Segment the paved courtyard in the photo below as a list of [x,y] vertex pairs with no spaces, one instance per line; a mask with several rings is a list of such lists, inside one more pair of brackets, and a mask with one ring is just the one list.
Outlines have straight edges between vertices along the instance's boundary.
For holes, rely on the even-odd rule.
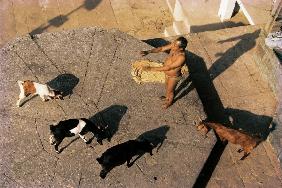
[[[206,118],[196,90],[192,91],[183,98],[176,101],[172,107],[167,110],[161,109],[161,101],[157,98],[164,93],[164,84],[148,84],[138,85],[131,77],[131,63],[141,58],[138,51],[151,48],[146,44],[134,38],[119,31],[107,31],[97,28],[91,28],[59,33],[48,33],[37,36],[32,39],[28,36],[14,41],[1,50],[1,79],[6,80],[1,83],[1,152],[1,185],[5,187],[23,186],[28,187],[48,186],[55,187],[106,187],[149,187],[153,186],[162,187],[184,187],[188,185],[192,186],[201,170],[216,140],[214,136],[206,139],[196,131],[193,121],[198,121],[199,117]],[[62,119],[86,117],[99,124],[107,125],[112,137],[111,142],[104,141],[104,145],[98,145],[94,139],[90,145],[85,145],[80,138],[68,138],[61,144],[62,152],[57,155],[49,142],[49,125]],[[153,157],[147,154],[136,162],[134,166],[128,169],[125,165],[113,169],[104,181],[99,176],[100,166],[95,159],[111,146],[136,138],[148,138],[155,146]],[[44,83],[48,82],[50,86],[64,91],[67,95],[63,101],[56,101],[42,102],[38,96],[24,103],[20,108],[16,107],[16,102],[19,91],[16,80],[29,79]],[[147,56],[152,60],[161,60],[165,57],[163,53]],[[86,137],[91,138],[90,134]]]

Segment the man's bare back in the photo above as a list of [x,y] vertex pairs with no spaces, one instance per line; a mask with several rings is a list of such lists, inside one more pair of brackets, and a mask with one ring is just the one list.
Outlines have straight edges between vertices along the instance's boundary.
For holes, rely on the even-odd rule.
[[163,108],[167,108],[171,105],[172,105],[174,97],[174,91],[178,82],[180,81],[181,77],[181,69],[182,67],[185,63],[185,49],[187,45],[187,41],[184,37],[180,37],[173,42],[172,43],[162,47],[157,48],[147,51],[141,51],[141,55],[144,56],[150,53],[154,53],[163,52],[169,50],[170,50],[169,56],[166,59],[163,66],[161,67],[143,67],[136,69],[136,74],[138,74],[142,71],[162,71],[165,73],[166,77],[166,93],[165,97],[161,97],[165,102]]

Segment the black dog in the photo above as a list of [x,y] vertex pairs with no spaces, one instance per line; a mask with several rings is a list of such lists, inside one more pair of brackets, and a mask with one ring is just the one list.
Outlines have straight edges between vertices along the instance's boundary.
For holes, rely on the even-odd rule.
[[84,136],[88,131],[92,132],[96,137],[97,135],[97,141],[101,146],[102,144],[102,136],[104,136],[105,132],[103,128],[98,126],[89,120],[84,118],[80,118],[82,119],[69,119],[64,121],[60,121],[57,125],[50,125],[50,144],[53,145],[55,144],[55,150],[58,154],[59,152],[58,147],[65,137],[70,137],[78,134],[83,140],[86,143],[88,143]]
[[[145,153],[148,152],[151,156],[152,154],[153,146],[150,142],[146,140],[142,141],[134,140],[129,140],[129,141],[116,145],[108,149],[103,153],[101,157],[96,159],[102,167],[102,169],[100,173],[100,177],[104,179],[109,171],[115,167],[121,165],[126,162],[128,167],[132,166],[135,161]],[[139,155],[138,156],[134,161],[130,163],[130,161],[135,155]]]

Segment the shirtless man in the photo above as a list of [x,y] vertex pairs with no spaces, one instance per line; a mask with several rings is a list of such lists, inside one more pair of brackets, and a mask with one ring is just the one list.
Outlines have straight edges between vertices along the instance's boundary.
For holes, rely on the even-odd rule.
[[173,42],[165,46],[160,47],[152,49],[152,50],[145,51],[141,51],[141,55],[144,56],[150,53],[154,53],[163,52],[169,50],[170,50],[169,56],[166,59],[163,66],[161,67],[153,67],[147,66],[141,67],[136,69],[136,73],[137,75],[141,73],[143,71],[163,71],[165,74],[166,96],[162,96],[161,99],[165,100],[164,107],[165,109],[172,105],[174,97],[174,91],[178,82],[180,81],[181,77],[181,69],[185,62],[185,49],[187,45],[187,40],[183,37],[179,37]]

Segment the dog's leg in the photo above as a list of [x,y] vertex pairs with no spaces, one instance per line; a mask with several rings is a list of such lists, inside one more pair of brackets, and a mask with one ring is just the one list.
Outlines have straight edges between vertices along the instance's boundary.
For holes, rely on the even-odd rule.
[[236,152],[240,153],[244,150],[241,148]]
[[21,99],[22,101],[25,97],[25,95],[23,91],[21,91],[19,97],[18,101],[17,102],[17,107],[21,107],[20,106]]
[[239,160],[243,160],[251,153],[246,152],[244,152],[244,154],[242,158]]
[[87,143],[87,140],[86,140],[84,135],[78,134],[82,140],[86,143]]
[[103,145],[102,139],[103,140],[98,134],[97,142],[101,145]]
[[45,96],[43,95],[39,95],[43,102],[45,102]]
[[20,81],[18,81],[19,89],[20,87],[20,92],[19,97],[17,102],[17,106],[20,107],[20,104],[21,100],[25,98],[25,94],[24,90],[23,85],[24,82]]
[[128,168],[132,166],[133,164],[134,163],[130,163],[130,160],[132,159],[127,159],[127,166]]
[[63,140],[59,140],[57,141],[56,142],[56,143],[54,147],[55,147],[55,149],[56,153],[60,153],[59,149],[58,148],[58,147],[62,141]]
[[107,169],[103,167],[103,168],[100,173],[100,176],[103,180],[105,178],[108,172],[108,170]]

